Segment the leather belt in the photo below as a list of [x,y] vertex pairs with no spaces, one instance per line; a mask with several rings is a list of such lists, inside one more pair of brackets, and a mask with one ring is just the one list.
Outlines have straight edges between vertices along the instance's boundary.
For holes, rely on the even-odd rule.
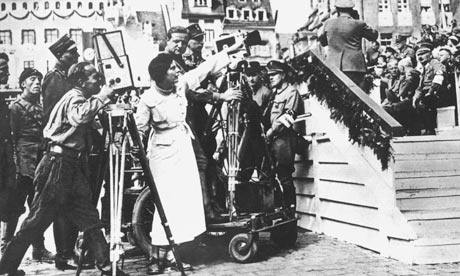
[[63,147],[59,145],[50,145],[49,149],[49,153],[50,152],[62,155],[63,156],[67,156],[69,157],[78,159],[83,156],[83,152],[81,151],[74,150],[72,149]]

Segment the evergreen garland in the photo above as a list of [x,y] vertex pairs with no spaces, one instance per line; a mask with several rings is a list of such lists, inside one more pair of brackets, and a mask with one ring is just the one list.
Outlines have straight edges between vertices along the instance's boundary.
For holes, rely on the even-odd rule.
[[[386,170],[392,157],[392,152],[391,143],[392,135],[384,131],[381,127],[382,123],[381,119],[372,117],[369,108],[351,93],[347,93],[348,88],[330,78],[323,68],[309,61],[308,53],[297,57],[291,60],[291,67],[295,70],[292,76],[294,82],[299,84],[303,82],[306,82],[311,93],[316,96],[321,103],[325,103],[331,111],[330,118],[336,122],[342,122],[349,130],[349,140],[356,144],[370,147],[382,165],[382,170]],[[372,81],[371,77],[367,79],[368,84]]]

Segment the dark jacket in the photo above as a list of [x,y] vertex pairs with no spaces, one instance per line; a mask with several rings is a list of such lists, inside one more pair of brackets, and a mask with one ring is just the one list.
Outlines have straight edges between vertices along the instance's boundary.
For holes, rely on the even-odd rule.
[[44,118],[44,125],[48,122],[49,117],[52,110],[56,104],[62,97],[62,96],[72,88],[72,86],[68,80],[67,73],[64,69],[62,64],[58,62],[53,69],[46,74],[43,80],[42,89],[43,100]]
[[366,72],[367,70],[364,55],[362,49],[362,39],[365,38],[371,41],[378,39],[378,32],[370,27],[363,21],[354,19],[348,15],[341,15],[341,16],[327,20],[324,25],[324,31],[320,36],[320,40],[324,46],[328,45],[328,49],[327,53],[326,62],[336,67],[345,72]]

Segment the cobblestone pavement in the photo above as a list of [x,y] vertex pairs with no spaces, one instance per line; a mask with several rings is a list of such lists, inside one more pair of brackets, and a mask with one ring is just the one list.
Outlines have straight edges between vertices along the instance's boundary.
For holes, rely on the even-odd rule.
[[[233,262],[228,255],[225,238],[209,237],[199,246],[194,245],[192,249],[184,249],[183,255],[185,260],[193,265],[195,270],[187,273],[187,275],[230,276],[230,275],[249,276],[280,275],[286,276],[293,275],[351,275],[355,276],[366,275],[376,276],[393,275],[424,275],[428,276],[437,275],[460,275],[460,264],[420,265],[409,265],[395,260],[384,258],[376,253],[342,241],[326,236],[305,232],[300,234],[295,249],[280,249],[270,242],[267,236],[262,236],[259,245],[259,253],[254,263],[242,264]],[[125,271],[133,276],[146,275],[147,259],[135,249],[127,252],[128,257],[125,261]],[[57,271],[52,264],[38,263],[25,260],[21,267],[29,275],[75,275],[75,271]],[[81,275],[85,276],[101,274],[96,270],[84,270]],[[177,276],[181,273],[175,272],[167,275]]]

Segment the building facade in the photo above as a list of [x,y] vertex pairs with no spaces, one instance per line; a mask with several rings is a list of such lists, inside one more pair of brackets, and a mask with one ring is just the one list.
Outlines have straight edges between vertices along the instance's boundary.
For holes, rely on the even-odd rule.
[[161,7],[145,11],[132,4],[135,0],[118,1],[114,0],[105,1],[81,0],[77,1],[63,0],[41,0],[25,1],[5,0],[0,3],[0,52],[6,52],[10,57],[10,78],[8,86],[13,89],[18,88],[18,77],[24,68],[33,67],[44,73],[50,70],[55,65],[56,59],[49,51],[48,47],[64,34],[68,34],[77,44],[80,55],[80,60],[94,61],[94,51],[92,41],[93,35],[102,32],[118,30],[122,30],[127,51],[132,64],[134,81],[140,86],[148,85],[149,79],[147,72],[147,65],[145,61],[158,52],[158,42],[164,39],[166,34],[166,26]]

